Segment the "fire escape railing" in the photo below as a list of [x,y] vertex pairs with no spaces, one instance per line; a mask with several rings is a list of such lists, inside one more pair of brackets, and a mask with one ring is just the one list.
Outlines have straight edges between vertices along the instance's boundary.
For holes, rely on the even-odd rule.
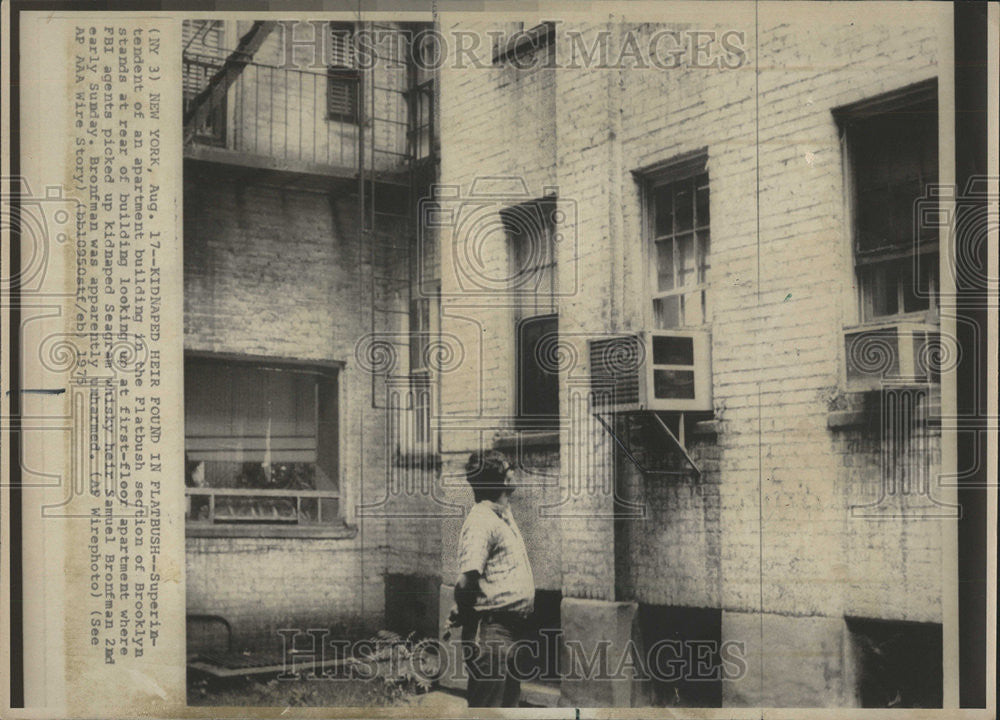
[[[218,146],[236,152],[279,160],[355,169],[359,162],[359,123],[341,115],[333,116],[330,109],[330,83],[334,82],[353,97],[348,101],[356,108],[361,106],[362,76],[358,74],[339,73],[333,80],[330,73],[303,69],[281,67],[251,60],[226,94],[216,99],[202,124],[194,129],[191,142]],[[223,60],[186,53],[183,59],[186,106],[194,96],[193,88],[221,67]]]

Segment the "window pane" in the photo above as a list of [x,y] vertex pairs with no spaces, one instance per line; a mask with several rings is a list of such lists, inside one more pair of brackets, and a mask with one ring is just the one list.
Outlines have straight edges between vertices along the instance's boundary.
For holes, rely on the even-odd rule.
[[678,286],[694,285],[696,281],[695,244],[694,233],[688,233],[676,238],[678,268],[677,279]]
[[696,178],[696,222],[698,227],[708,227],[710,223],[708,174],[704,173]]
[[857,248],[861,253],[892,245],[892,217],[889,211],[891,204],[891,193],[889,188],[881,187],[868,190],[863,195],[859,195],[857,204],[858,220],[858,231]]
[[675,204],[676,222],[677,226],[675,231],[679,233],[689,231],[693,228],[694,214],[693,180],[687,180],[675,184]]
[[654,299],[654,306],[655,326],[659,329],[668,329],[680,327],[680,298],[677,296],[669,296],[662,298]]
[[519,418],[536,421],[547,418],[556,422],[559,414],[559,390],[558,317],[549,315],[526,319],[518,325],[518,373],[517,404]]
[[504,209],[500,212],[508,243],[509,273],[511,288],[519,305],[517,315],[523,317],[555,311],[558,291],[558,278],[555,242],[555,221],[557,214],[556,205],[550,199],[521,204]]
[[929,298],[932,294],[936,295],[939,283],[938,274],[938,259],[936,254],[930,253],[926,253],[919,256],[917,260],[918,266],[918,288],[921,295]]
[[871,317],[879,317],[898,313],[898,273],[890,266],[883,264],[867,268],[862,277],[862,286]]
[[703,313],[703,291],[697,289],[697,291],[685,294],[683,297],[683,325],[688,326],[703,324],[705,320]]
[[657,287],[660,292],[672,290],[674,286],[673,241],[669,240],[656,242],[657,262]]
[[914,261],[909,260],[900,262],[900,282],[903,299],[903,312],[914,312],[929,309],[929,298],[925,289],[921,292],[919,288],[920,279],[916,276],[920,269]]
[[673,230],[673,221],[671,184],[654,189],[654,214],[655,236],[660,237],[672,234]]
[[914,179],[909,181],[899,183],[893,188],[892,197],[892,228],[894,235],[893,240],[894,244],[905,247],[912,247],[915,240],[913,229],[913,216],[915,203],[922,194],[923,189],[919,180]]
[[698,283],[703,284],[708,282],[708,270],[710,266],[710,235],[707,230],[697,233],[698,248]]
[[207,495],[201,496],[196,495],[187,498],[186,509],[186,520],[191,521],[199,521],[204,522],[210,520],[210,499]]

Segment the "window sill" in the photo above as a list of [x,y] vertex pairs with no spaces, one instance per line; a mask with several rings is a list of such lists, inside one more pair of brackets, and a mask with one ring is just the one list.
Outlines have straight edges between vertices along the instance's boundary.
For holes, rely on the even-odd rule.
[[334,524],[327,526],[292,525],[285,527],[279,525],[221,524],[208,524],[187,522],[184,535],[188,538],[308,538],[323,539],[353,539],[358,533],[357,527],[345,524]]
[[913,326],[926,326],[936,329],[940,326],[940,315],[936,312],[928,311],[917,312],[883,316],[872,318],[854,325],[844,326],[844,332],[853,332],[877,329],[887,329],[896,327],[900,325]]
[[827,428],[833,430],[837,430],[861,426],[867,423],[870,413],[862,410],[844,410],[842,411],[832,411],[828,413],[827,420]]
[[[878,411],[869,409],[855,409],[851,410],[844,410],[830,411],[827,416],[827,429],[832,430],[845,430],[869,425],[873,423],[872,413]],[[932,404],[927,407],[927,425],[931,428],[940,428],[941,419],[940,406],[936,404]],[[864,395],[864,391],[849,394]]]
[[560,444],[560,431],[521,431],[514,434],[507,434],[494,438],[494,445],[497,449],[501,449],[521,447],[558,447]]
[[696,436],[716,436],[721,434],[721,420],[709,419],[695,422],[690,434]]

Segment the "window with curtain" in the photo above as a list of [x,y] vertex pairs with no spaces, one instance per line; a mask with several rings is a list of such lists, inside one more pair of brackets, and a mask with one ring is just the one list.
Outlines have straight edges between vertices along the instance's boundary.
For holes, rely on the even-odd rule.
[[185,450],[189,521],[211,523],[260,523],[305,524],[338,520],[338,436],[337,379],[335,371],[198,357],[185,362]]

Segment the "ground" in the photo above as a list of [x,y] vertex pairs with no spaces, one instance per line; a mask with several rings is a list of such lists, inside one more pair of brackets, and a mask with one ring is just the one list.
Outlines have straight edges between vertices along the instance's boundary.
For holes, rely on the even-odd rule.
[[[337,706],[364,707],[401,705],[424,702],[443,693],[427,693],[412,685],[408,686],[378,677],[371,680],[343,679],[313,679],[279,680],[270,676],[265,678],[242,677],[223,680],[194,677],[189,678],[189,704],[203,706],[310,707]],[[465,706],[464,699],[451,697],[450,699]]]

